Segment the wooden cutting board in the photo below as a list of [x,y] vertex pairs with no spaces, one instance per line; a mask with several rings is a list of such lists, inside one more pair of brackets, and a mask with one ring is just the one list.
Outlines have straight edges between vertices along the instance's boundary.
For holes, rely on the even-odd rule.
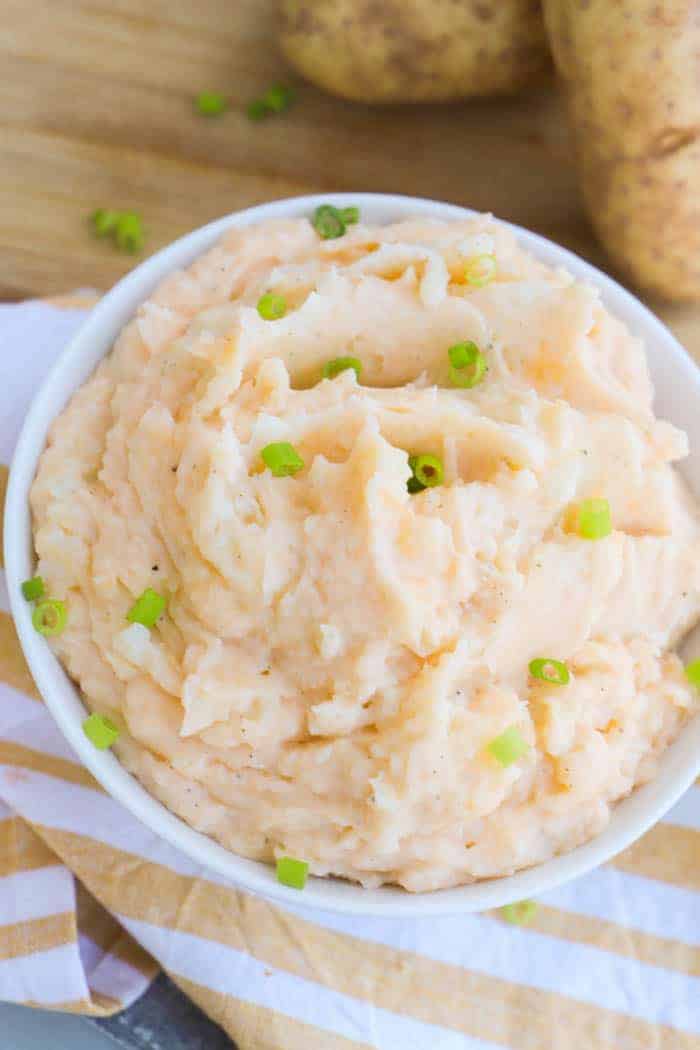
[[[89,235],[85,217],[98,206],[138,210],[148,228],[147,254],[197,225],[246,205],[288,195],[327,190],[373,190],[437,197],[489,211],[541,232],[605,267],[606,263],[582,211],[560,97],[554,80],[535,94],[520,98],[443,106],[371,108],[337,100],[291,77],[275,47],[275,0],[9,0],[0,2],[0,298],[53,295],[80,287],[109,288],[135,261]],[[245,104],[280,78],[298,85],[298,103],[284,115],[253,125],[245,115]],[[700,309],[655,306],[700,360]],[[231,110],[221,119],[205,119],[193,112],[193,96],[201,90],[218,90],[231,97]]]

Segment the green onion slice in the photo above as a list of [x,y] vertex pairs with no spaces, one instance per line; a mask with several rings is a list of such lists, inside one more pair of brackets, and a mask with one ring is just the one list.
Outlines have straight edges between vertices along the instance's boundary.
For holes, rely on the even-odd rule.
[[37,576],[26,580],[21,585],[21,589],[23,596],[28,602],[35,601],[43,597],[45,593],[45,585],[42,576]]
[[350,356],[345,356],[330,360],[324,364],[322,372],[323,378],[329,379],[333,379],[342,372],[350,369],[354,370],[359,381],[362,369],[362,363],[358,358]]
[[693,687],[700,688],[700,659],[690,662],[685,668],[685,674],[688,681]]
[[286,300],[284,296],[270,292],[263,294],[258,302],[257,309],[260,317],[266,320],[275,320],[280,319],[285,316],[287,309]]
[[477,287],[482,287],[489,283],[495,275],[497,267],[495,256],[491,254],[481,254],[470,259],[465,268],[465,278],[470,285]]
[[275,113],[284,112],[294,101],[296,96],[294,90],[290,87],[283,84],[275,84],[269,88],[262,98],[267,107],[270,112]]
[[36,631],[46,637],[54,637],[62,632],[67,622],[67,606],[62,600],[47,598],[38,602],[32,613],[32,623]]
[[491,741],[487,746],[488,752],[504,767],[509,767],[527,752],[528,746],[517,726],[511,726]]
[[120,213],[114,210],[102,209],[97,209],[89,218],[95,234],[99,237],[107,236],[115,231],[120,217]]
[[92,713],[89,717],[85,719],[82,725],[83,730],[86,736],[97,749],[101,750],[105,750],[111,747],[120,735],[119,730],[110,719],[96,713]]
[[154,626],[164,611],[166,602],[163,596],[150,587],[145,589],[127,613],[126,618],[129,622],[138,623],[150,629]]
[[320,205],[314,212],[312,223],[317,232],[322,239],[335,239],[344,235],[346,231],[346,224],[340,211],[332,205]]
[[276,865],[277,880],[282,884],[302,891],[306,885],[309,866],[307,862],[288,857],[282,857],[277,860]]
[[407,484],[407,489],[410,494],[415,494],[425,490],[426,486],[421,483],[414,475],[408,479]]
[[262,96],[250,102],[247,108],[247,115],[250,120],[259,121],[273,114],[279,113],[289,108],[295,98],[295,93],[292,88],[281,84],[274,84]]
[[514,925],[526,925],[532,921],[538,909],[538,903],[530,899],[526,899],[503,906],[501,910],[501,914],[506,921]]
[[195,105],[197,110],[201,115],[209,117],[218,116],[224,113],[228,107],[228,103],[226,98],[223,94],[214,92],[202,92],[195,98]]
[[138,214],[131,212],[119,214],[115,230],[115,239],[118,247],[123,251],[132,254],[139,252],[143,248],[144,238],[144,233],[141,220]]
[[484,355],[473,341],[466,341],[452,345],[448,350],[448,356],[450,364],[449,373],[449,378],[452,385],[462,388],[473,388],[483,380],[487,371],[487,363]]
[[566,664],[557,660],[546,658],[538,658],[532,660],[529,664],[529,671],[532,677],[546,682],[550,684],[561,685],[565,685],[569,683],[570,679],[570,673]]
[[442,462],[436,455],[425,454],[409,457],[409,464],[417,481],[425,488],[438,486],[442,484],[444,480],[444,470]]
[[262,120],[270,114],[269,108],[262,98],[259,98],[248,104],[246,112],[249,119],[256,122]]
[[290,442],[277,442],[266,445],[261,451],[262,460],[275,477],[281,477],[294,475],[304,467],[304,461]]
[[355,206],[350,206],[339,210],[343,222],[347,225],[355,224],[359,222],[360,214],[359,208]]
[[611,509],[608,500],[604,498],[593,498],[582,501],[578,508],[578,531],[580,536],[586,539],[595,540],[607,537],[612,531]]

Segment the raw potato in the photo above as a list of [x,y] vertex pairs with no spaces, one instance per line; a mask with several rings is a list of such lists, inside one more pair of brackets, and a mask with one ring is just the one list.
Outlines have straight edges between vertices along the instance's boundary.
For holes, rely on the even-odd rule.
[[544,0],[545,18],[556,64],[567,85],[583,190],[593,224],[614,260],[638,285],[672,300],[700,301],[700,4],[686,0]]
[[538,78],[550,65],[539,0],[342,0],[281,0],[282,29],[281,44],[284,54],[302,75],[330,92],[352,100],[368,102],[434,101],[514,92]]

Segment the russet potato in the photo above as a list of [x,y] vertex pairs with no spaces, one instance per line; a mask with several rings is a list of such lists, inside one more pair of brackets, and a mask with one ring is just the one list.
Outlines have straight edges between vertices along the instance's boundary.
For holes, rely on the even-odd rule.
[[330,92],[352,100],[368,102],[400,102],[437,101],[515,92],[539,78],[550,65],[539,0],[281,0],[281,48],[292,65],[306,78]]
[[545,21],[556,64],[566,86],[583,192],[592,223],[614,261],[634,283],[669,300],[700,301],[700,6],[689,0],[544,0]]

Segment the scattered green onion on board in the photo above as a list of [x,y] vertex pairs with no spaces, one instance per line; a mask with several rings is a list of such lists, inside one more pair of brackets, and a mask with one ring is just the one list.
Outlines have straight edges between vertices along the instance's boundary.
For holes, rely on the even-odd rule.
[[505,768],[513,764],[527,752],[528,746],[517,726],[511,726],[490,742],[487,746],[489,753]]
[[700,688],[700,659],[690,662],[685,668],[685,674],[688,681],[691,685],[697,688]]
[[247,108],[247,115],[250,120],[259,121],[271,115],[280,113],[288,109],[295,100],[295,93],[292,88],[282,84],[274,84],[262,96],[250,102]]
[[501,910],[501,914],[506,921],[514,925],[526,925],[532,921],[538,909],[538,903],[530,899],[526,899],[506,905]]
[[119,730],[110,719],[97,713],[93,713],[85,719],[82,725],[83,731],[85,735],[97,749],[104,750],[110,748],[119,737]]
[[562,685],[568,684],[570,680],[570,673],[567,666],[564,662],[547,658],[538,658],[532,660],[529,664],[529,672],[532,677],[543,681],[549,684]]
[[21,590],[24,598],[29,602],[35,601],[43,597],[45,593],[45,584],[41,576],[37,576],[26,580],[21,585]]
[[195,101],[195,106],[198,113],[203,116],[212,117],[221,115],[228,109],[228,102],[225,96],[221,93],[205,91],[197,95]]
[[144,240],[144,232],[140,216],[133,212],[120,212],[108,209],[98,209],[90,215],[90,221],[94,234],[99,237],[111,236],[119,249],[130,254],[138,253],[143,248]]
[[578,532],[581,537],[586,539],[595,540],[604,538],[612,533],[612,523],[610,506],[608,500],[603,498],[593,498],[582,501],[578,507]]
[[484,355],[472,340],[455,344],[448,349],[449,366],[449,379],[453,386],[464,388],[473,388],[483,380],[487,371],[487,363]]
[[300,890],[304,889],[307,879],[309,866],[307,862],[288,857],[282,857],[277,860],[276,865],[277,880],[283,885]]
[[263,100],[264,99],[257,99],[249,103],[246,111],[249,120],[257,122],[270,115],[271,112],[269,108]]
[[115,231],[120,216],[120,212],[106,209],[97,209],[90,217],[90,222],[94,232],[98,237],[103,237],[109,235]]
[[130,254],[138,253],[143,248],[144,238],[144,233],[140,217],[137,213],[127,212],[121,214],[117,222],[115,233],[115,241],[120,250]]
[[268,90],[262,97],[269,110],[275,113],[283,112],[293,103],[295,96],[293,89],[288,86],[281,84],[276,84],[271,87]]
[[126,618],[130,623],[138,623],[148,628],[152,628],[165,610],[166,599],[150,587],[145,589],[127,613]]
[[323,367],[322,374],[323,378],[329,379],[333,379],[341,373],[350,369],[354,370],[358,381],[361,375],[362,367],[361,361],[358,358],[350,356],[345,356],[332,359],[325,363]]
[[491,254],[481,254],[472,258],[467,264],[465,268],[465,278],[468,283],[475,287],[481,287],[487,285],[493,278],[496,272],[497,266],[495,257]]
[[257,305],[257,310],[260,317],[265,320],[275,320],[283,318],[287,311],[287,306],[285,297],[281,295],[269,292],[261,296]]
[[64,602],[57,599],[45,598],[37,603],[32,614],[32,623],[36,631],[46,637],[54,637],[62,632],[67,622],[67,608]]
[[288,442],[277,442],[266,445],[261,451],[262,460],[275,477],[293,476],[304,467],[304,461],[296,450],[293,445]]

